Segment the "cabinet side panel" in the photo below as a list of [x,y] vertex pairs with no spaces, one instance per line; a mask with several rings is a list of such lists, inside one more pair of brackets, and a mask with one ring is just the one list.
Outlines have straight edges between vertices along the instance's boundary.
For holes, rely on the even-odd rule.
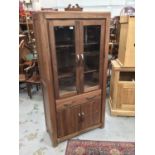
[[113,103],[114,89],[114,83],[115,79],[114,81],[115,74],[114,69],[112,66],[112,70],[110,82],[110,97],[112,101],[112,107],[114,107]]
[[40,74],[43,91],[44,106],[46,123],[47,129],[49,133],[53,143],[53,146],[57,145],[57,138],[56,119],[56,115],[55,106],[53,81],[51,64],[49,46],[47,28],[47,23],[45,19],[43,18],[42,14],[34,14],[33,16],[34,24],[34,28],[36,41],[38,54],[39,60],[39,64]]
[[118,58],[123,65],[124,65],[125,58],[126,48],[127,37],[128,23],[121,23],[120,26],[120,34],[119,45]]
[[[44,73],[43,64],[42,65],[43,60],[41,59],[43,59],[41,51],[40,42],[41,42],[40,39],[40,35],[39,33],[40,29],[39,24],[39,20],[37,15],[33,16],[33,18],[34,32],[36,41],[38,56],[38,61],[40,76],[42,80],[41,82],[42,86],[43,96],[44,103],[45,116],[46,126],[48,131],[51,131],[51,123],[50,119],[49,115],[50,117],[49,112],[50,114],[49,108],[45,108],[48,107],[48,104],[46,104],[47,103],[45,95],[46,95],[45,89],[46,85],[44,81],[43,83],[44,80],[44,77],[42,76],[46,73]],[[46,105],[45,107],[45,103]]]
[[134,17],[130,17],[129,20],[128,26],[128,30],[127,34],[128,32],[127,40],[126,49],[125,62],[125,66],[130,67],[135,67],[135,45],[134,47],[135,41],[135,19]]
[[127,110],[134,110],[135,100],[135,87],[134,82],[130,82],[126,81],[128,82],[119,82],[118,85],[118,96],[117,101],[119,104],[118,103],[117,108],[119,108]]
[[103,61],[103,67],[102,76],[103,74],[102,78],[103,82],[102,83],[102,89],[101,108],[102,109],[101,112],[101,122],[103,127],[104,125],[105,116],[105,112],[106,96],[106,90],[107,74],[107,68],[108,60],[108,56],[109,44],[108,46],[109,40],[109,32],[110,20],[110,16],[108,16],[105,21],[106,21],[105,24],[105,33],[104,35],[105,39],[103,43],[104,45],[104,52],[103,56],[104,54],[103,58],[104,56]]

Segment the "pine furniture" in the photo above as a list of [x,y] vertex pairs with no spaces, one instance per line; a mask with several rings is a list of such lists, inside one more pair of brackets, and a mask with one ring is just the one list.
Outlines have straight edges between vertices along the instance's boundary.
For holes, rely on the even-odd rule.
[[119,45],[118,58],[118,62],[121,66],[126,67],[135,67],[135,17],[133,16],[120,16],[120,34]]
[[110,84],[110,95],[109,99],[110,111],[112,115],[121,116],[134,116],[135,114],[135,68],[133,67],[123,67],[115,60],[113,60],[112,63],[112,72]]

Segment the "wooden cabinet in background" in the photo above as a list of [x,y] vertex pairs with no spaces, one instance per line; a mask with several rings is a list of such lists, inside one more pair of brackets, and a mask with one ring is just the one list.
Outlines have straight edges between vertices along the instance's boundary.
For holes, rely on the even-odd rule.
[[34,12],[33,17],[34,27],[39,58],[39,64],[43,93],[45,113],[47,130],[49,133],[54,146],[55,146],[60,142],[95,128],[104,126],[105,106],[106,89],[107,67],[108,44],[109,38],[109,27],[110,13],[80,12],[49,12],[44,11],[40,12]]
[[134,116],[135,114],[135,68],[133,67],[121,67],[119,63],[115,60],[113,61],[112,62],[112,72],[110,88],[110,99],[109,97],[110,110],[112,115],[125,116]]
[[119,47],[118,58],[118,62],[119,62],[121,66],[126,67],[135,67],[135,17],[131,16],[120,16],[120,32]]

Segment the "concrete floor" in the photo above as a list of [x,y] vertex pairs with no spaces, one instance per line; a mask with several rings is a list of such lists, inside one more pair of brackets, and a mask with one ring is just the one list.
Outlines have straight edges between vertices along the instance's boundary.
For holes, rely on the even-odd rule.
[[[22,155],[64,155],[66,149],[67,141],[60,143],[56,148],[52,148],[49,136],[46,131],[44,113],[42,95],[42,93],[40,89],[37,93],[34,89],[33,99],[29,99],[27,95],[26,90],[22,90],[21,92],[20,90],[19,101],[19,115],[20,119],[19,126],[19,138],[20,136],[19,143],[19,154]],[[97,129],[93,130],[81,135],[74,138],[75,139],[95,140],[102,141],[135,141],[135,118],[133,117],[115,117],[110,115],[108,103],[106,105],[105,127],[105,128],[101,129]]]

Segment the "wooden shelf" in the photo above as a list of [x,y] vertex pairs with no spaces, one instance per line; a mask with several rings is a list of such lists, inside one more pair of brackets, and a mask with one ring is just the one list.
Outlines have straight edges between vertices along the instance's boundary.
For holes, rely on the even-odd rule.
[[[70,72],[65,72],[67,73],[64,73],[58,76],[58,79],[60,79],[74,76],[74,73]],[[89,69],[91,70],[84,71],[84,74],[96,72],[98,71],[94,69]]]
[[84,43],[84,45],[96,45],[100,43],[97,42],[87,42],[89,43]]
[[[72,44],[67,44],[57,45],[56,48],[64,48],[71,47],[75,46],[74,43]],[[89,43],[84,43],[84,45],[87,45],[85,46],[90,45],[95,45],[100,43],[96,42],[91,42]]]
[[84,55],[87,56],[95,56],[99,55],[99,52],[84,52]]
[[[25,22],[20,22],[21,25],[27,25],[27,23]],[[33,24],[33,22],[28,22],[28,24]]]
[[88,70],[84,72],[85,74],[90,73],[97,72],[97,70],[93,69],[89,70]]
[[58,79],[60,79],[68,77],[72,77],[74,74],[70,72],[66,73],[65,73],[58,76]]
[[62,48],[73,47],[75,45],[71,44],[67,44],[65,45],[57,45],[56,48]]

